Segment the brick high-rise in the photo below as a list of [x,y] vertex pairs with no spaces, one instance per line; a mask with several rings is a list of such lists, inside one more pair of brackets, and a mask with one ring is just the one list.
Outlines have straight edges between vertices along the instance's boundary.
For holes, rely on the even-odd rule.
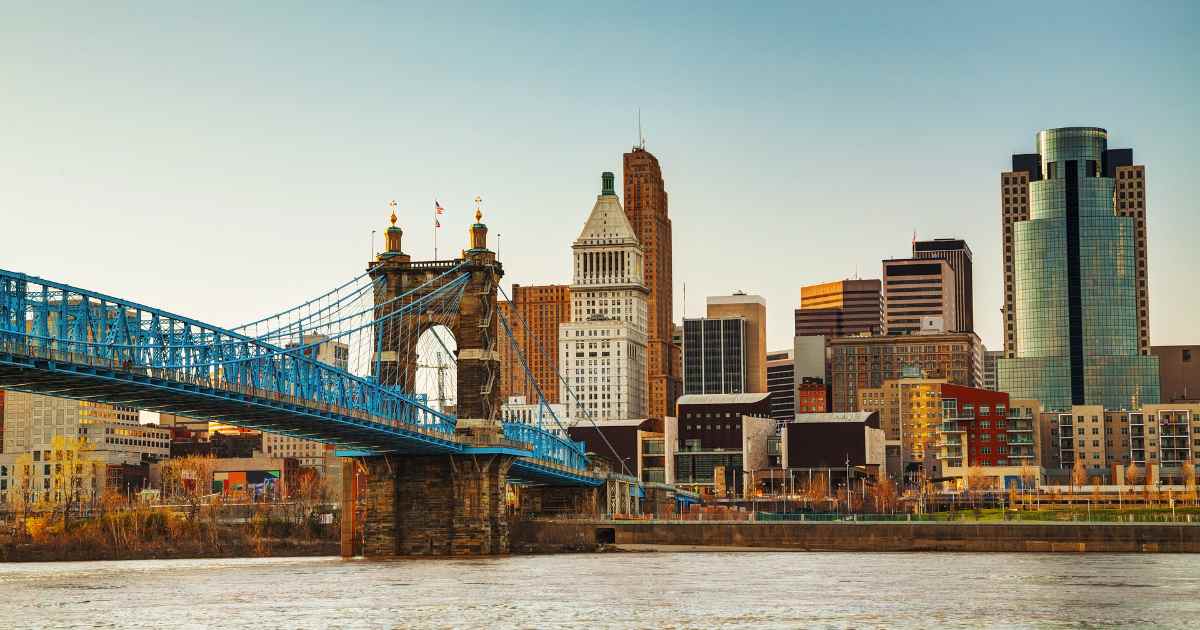
[[658,159],[642,147],[635,147],[624,155],[624,210],[644,251],[644,282],[649,289],[646,360],[648,397],[648,415],[654,419],[674,414],[674,403],[682,391],[681,370],[673,343],[673,290],[671,222],[668,215],[668,199]]
[[511,396],[523,396],[530,402],[538,400],[537,390],[524,371],[527,366],[547,402],[559,402],[558,336],[559,324],[571,322],[571,302],[570,287],[566,285],[538,285],[524,286],[513,284],[511,294],[512,301],[497,303],[512,328],[513,341],[524,357],[525,365],[506,340],[499,344],[501,363],[501,395],[505,399]]

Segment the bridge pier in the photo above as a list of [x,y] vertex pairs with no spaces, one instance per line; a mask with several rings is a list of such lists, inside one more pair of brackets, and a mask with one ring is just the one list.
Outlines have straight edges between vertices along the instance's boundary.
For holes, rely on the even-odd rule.
[[362,458],[368,475],[364,491],[363,556],[381,558],[400,556],[473,556],[503,554],[509,551],[509,536],[506,509],[506,476],[514,458],[508,455],[430,455],[426,456],[383,456]]
[[566,516],[596,518],[600,514],[601,492],[602,488],[582,486],[531,486],[519,488],[519,501],[520,511],[523,516]]

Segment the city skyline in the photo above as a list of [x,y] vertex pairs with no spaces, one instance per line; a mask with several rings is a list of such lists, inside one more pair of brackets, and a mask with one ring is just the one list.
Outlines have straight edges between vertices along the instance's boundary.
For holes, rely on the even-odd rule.
[[[433,199],[447,207],[438,241],[443,258],[456,254],[466,241],[472,198],[479,194],[510,284],[569,283],[569,244],[586,215],[577,200],[593,190],[596,171],[619,171],[621,155],[638,141],[634,112],[641,107],[649,149],[662,163],[674,222],[675,320],[702,314],[704,297],[744,290],[767,298],[769,349],[788,347],[801,286],[851,277],[878,278],[882,259],[909,256],[909,236],[964,238],[975,253],[975,327],[989,349],[1000,349],[1002,287],[995,179],[1008,154],[1025,151],[1038,129],[1091,124],[1112,130],[1112,146],[1137,146],[1138,160],[1153,170],[1148,216],[1152,345],[1192,344],[1190,320],[1197,298],[1170,288],[1193,277],[1196,257],[1186,238],[1200,227],[1190,149],[1200,138],[1186,117],[1197,94],[1197,49],[1178,25],[1196,22],[1194,7],[1129,14],[1113,7],[1086,36],[1059,32],[1052,20],[963,9],[771,10],[753,14],[692,10],[669,20],[670,9],[644,9],[644,20],[606,22],[568,10],[519,17],[482,9],[464,21],[395,11],[354,16],[274,15],[268,11],[116,20],[98,36],[86,9],[64,17],[15,12],[0,43],[6,56],[11,98],[0,104],[8,169],[0,175],[0,209],[23,229],[4,231],[5,267],[171,307],[210,321],[234,325],[358,274],[382,245],[389,199],[398,199],[406,246],[418,260],[433,255]],[[1090,77],[1128,87],[1101,99],[1076,93],[1074,80]],[[935,12],[942,22],[940,39],[910,38]],[[579,31],[562,25],[586,19],[591,30],[576,48],[560,45]],[[1121,39],[1131,28],[1141,29],[1149,46]],[[795,18],[795,31],[776,33],[771,22]],[[837,47],[820,30],[841,24]],[[229,35],[237,27],[262,31],[254,38]],[[602,83],[632,88],[604,93]],[[685,281],[690,303],[679,308]]]

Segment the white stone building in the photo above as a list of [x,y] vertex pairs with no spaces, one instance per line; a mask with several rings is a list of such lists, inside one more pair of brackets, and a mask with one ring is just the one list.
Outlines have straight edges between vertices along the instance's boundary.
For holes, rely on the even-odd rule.
[[647,304],[648,289],[644,282],[643,250],[614,190],[612,173],[604,173],[602,190],[579,237],[572,245],[574,268],[571,296],[572,321],[559,326],[559,366],[567,387],[560,390],[560,399],[572,424],[645,417],[647,405],[646,376]]
[[566,438],[566,432],[564,428],[568,425],[566,406],[560,403],[540,404],[536,402],[528,402],[526,396],[509,396],[502,406],[502,416],[505,420],[517,421],[534,426],[538,425],[556,435]]

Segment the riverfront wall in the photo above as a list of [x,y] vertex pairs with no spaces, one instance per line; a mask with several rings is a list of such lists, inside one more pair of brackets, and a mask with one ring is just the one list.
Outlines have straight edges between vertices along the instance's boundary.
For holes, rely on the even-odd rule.
[[621,545],[667,545],[697,547],[731,547],[785,549],[803,551],[872,551],[1061,552],[1177,552],[1200,553],[1200,525],[1180,524],[1056,523],[964,523],[896,522],[883,523],[849,522],[828,523],[704,522],[630,522],[530,520],[514,524],[511,534],[513,551],[524,552],[594,551],[602,543]]

